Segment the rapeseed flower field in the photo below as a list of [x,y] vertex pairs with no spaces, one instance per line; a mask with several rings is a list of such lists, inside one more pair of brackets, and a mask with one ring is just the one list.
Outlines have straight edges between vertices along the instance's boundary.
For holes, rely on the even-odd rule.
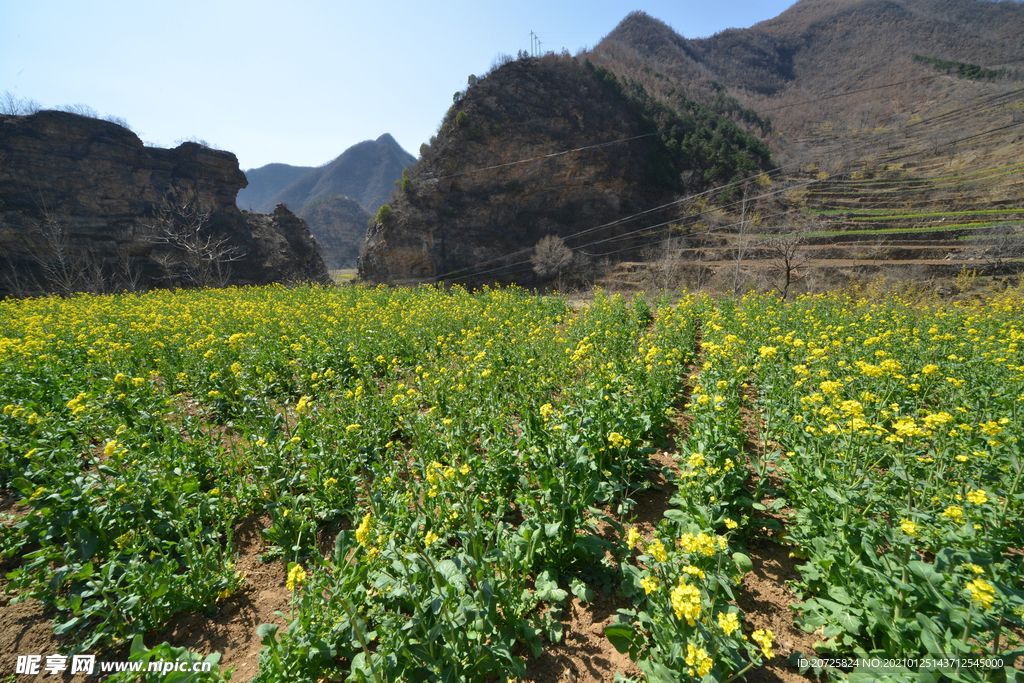
[[[653,681],[732,680],[776,657],[774,633],[750,627],[736,603],[750,537],[775,532],[802,558],[798,624],[820,636],[822,650],[850,656],[1004,656],[1009,667],[1021,624],[1021,419],[1024,385],[1019,302],[919,311],[893,299],[881,305],[818,296],[787,303],[768,296],[724,301],[689,295],[674,304],[602,295],[577,311],[562,299],[516,290],[302,288],[273,287],[3,301],[0,314],[0,487],[21,497],[28,511],[2,527],[0,553],[21,560],[9,576],[8,591],[38,599],[58,615],[54,628],[77,652],[108,653],[133,642],[132,656],[150,656],[140,636],[161,629],[177,612],[206,610],[242,587],[233,535],[242,519],[266,514],[265,556],[286,561],[290,628],[260,625],[260,681],[512,680],[526,676],[526,662],[560,639],[570,595],[587,603],[600,590],[630,599],[604,634]],[[671,508],[652,534],[630,523],[654,451],[670,447],[671,416],[686,409],[689,429],[674,440],[679,470]],[[761,447],[746,443],[741,406],[761,415]],[[937,667],[935,679],[971,680],[975,672]],[[324,534],[336,536],[333,552],[318,549]],[[926,665],[905,673],[916,682]]]

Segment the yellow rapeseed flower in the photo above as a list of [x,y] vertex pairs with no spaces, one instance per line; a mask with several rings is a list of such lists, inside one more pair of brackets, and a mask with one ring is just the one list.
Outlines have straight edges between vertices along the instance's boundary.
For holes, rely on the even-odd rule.
[[699,678],[703,678],[711,669],[713,662],[704,648],[697,648],[691,643],[687,643],[687,649],[686,662],[689,668],[688,673]]
[[671,603],[674,611],[677,618],[681,620],[685,619],[690,626],[694,626],[696,618],[700,615],[701,601],[700,589],[695,586],[681,583],[674,588],[671,593]]
[[307,576],[301,565],[296,564],[288,571],[287,582],[287,590],[292,591],[299,587],[306,581]]
[[366,547],[371,532],[373,528],[373,523],[372,514],[367,512],[356,531],[356,536],[357,542]]
[[665,562],[667,559],[667,553],[660,539],[655,539],[649,546],[647,549],[647,553],[659,562]]
[[958,524],[963,522],[963,512],[961,506],[950,506],[943,511],[942,515],[947,518],[952,520]]
[[987,493],[983,490],[979,489],[970,491],[967,494],[968,501],[977,505],[981,505],[987,502]]
[[976,578],[967,583],[966,588],[973,603],[985,610],[991,609],[994,602],[995,594],[995,588],[983,579]]
[[774,641],[774,636],[770,630],[758,629],[752,634],[752,638],[759,644],[766,659],[771,659],[773,655],[771,648]]
[[733,632],[740,628],[737,612],[718,612],[718,624],[719,626],[727,636],[731,636]]

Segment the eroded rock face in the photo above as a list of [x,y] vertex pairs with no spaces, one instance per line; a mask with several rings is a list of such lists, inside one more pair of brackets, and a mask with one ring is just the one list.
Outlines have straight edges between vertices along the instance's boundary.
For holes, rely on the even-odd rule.
[[540,58],[525,58],[506,63],[471,86],[447,113],[440,131],[388,202],[390,210],[370,225],[357,267],[364,282],[404,283],[434,281],[473,285],[495,282],[537,286],[545,282],[530,257],[541,240],[555,235],[572,251],[572,268],[585,271],[590,262],[626,259],[666,238],[655,230],[677,216],[662,209],[677,197],[769,165],[767,146],[697,103],[685,100],[678,111],[654,101],[638,86],[584,60],[550,54]]
[[0,297],[54,292],[139,290],[165,286],[242,285],[305,281],[330,282],[322,256],[305,223],[282,207],[269,217],[240,212],[235,205],[236,192],[247,183],[234,155],[187,142],[174,149],[147,148],[133,132],[112,123],[64,112],[46,111],[29,116],[0,116]]

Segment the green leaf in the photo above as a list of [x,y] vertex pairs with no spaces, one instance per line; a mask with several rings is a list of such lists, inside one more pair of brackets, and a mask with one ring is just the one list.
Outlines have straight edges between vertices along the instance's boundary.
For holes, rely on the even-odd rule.
[[449,559],[445,559],[436,564],[437,571],[443,576],[449,585],[457,588],[461,591],[466,591],[469,587],[469,583],[465,576],[455,563]]
[[584,603],[588,603],[593,600],[594,596],[593,590],[588,585],[578,578],[574,577],[570,582],[570,586],[572,593]]
[[732,555],[733,561],[739,571],[743,574],[752,571],[753,565],[751,560],[748,555],[737,552]]
[[839,503],[844,503],[845,499],[834,489],[826,486],[819,489],[824,493],[830,498]]
[[11,482],[16,489],[26,498],[30,497],[34,492],[34,488],[32,484],[22,477],[17,477]]
[[929,653],[934,656],[941,657],[947,652],[940,639],[939,635],[940,631],[934,622],[924,614],[918,613],[916,618],[921,628],[920,638],[921,642]]
[[557,571],[546,569],[545,568],[537,577],[535,581],[535,589],[540,590],[558,587],[557,578]]
[[846,590],[846,589],[840,586],[830,586],[828,589],[828,594],[838,602],[844,605],[852,605],[853,600]]
[[564,590],[555,588],[549,588],[539,591],[537,591],[535,595],[538,600],[556,603],[560,603],[566,599],[568,595],[568,592]]
[[156,585],[152,588],[148,597],[151,599],[155,599],[161,597],[168,592],[170,585],[166,579],[161,579],[156,582]]
[[612,623],[604,626],[604,634],[620,654],[626,654],[632,645],[635,632],[634,627],[629,624],[623,623]]
[[256,631],[256,635],[260,638],[264,645],[270,645],[274,642],[274,638],[279,629],[277,624],[264,623],[259,626]]
[[857,635],[860,631],[862,626],[862,622],[858,617],[863,611],[822,598],[817,598],[817,602],[827,609],[831,612],[831,617],[845,630],[852,635]]
[[677,683],[679,679],[678,675],[673,671],[663,664],[650,659],[638,662],[639,669],[644,672],[647,683]]
[[680,510],[676,509],[670,509],[664,512],[664,517],[672,521],[683,524],[689,524],[691,519],[687,514]]
[[60,635],[68,632],[74,630],[79,623],[83,621],[83,617],[73,617],[73,618],[57,626],[53,630],[54,634]]

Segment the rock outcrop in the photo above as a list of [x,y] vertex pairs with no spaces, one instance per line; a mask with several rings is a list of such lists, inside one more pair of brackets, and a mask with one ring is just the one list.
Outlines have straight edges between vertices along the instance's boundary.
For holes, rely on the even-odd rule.
[[682,192],[721,182],[768,166],[768,148],[733,124],[692,102],[684,101],[674,110],[648,97],[641,87],[580,59],[551,55],[508,62],[472,85],[446,115],[439,136],[430,143],[388,206],[371,227],[359,263],[359,277],[366,282],[401,282],[435,280],[473,284],[486,282],[538,284],[531,262],[532,248],[548,235],[558,236],[573,251],[573,267],[590,258],[620,260],[654,242],[645,229],[668,222],[678,214],[667,211],[647,211],[666,204]]
[[50,292],[142,290],[154,287],[234,284],[241,285],[304,281],[330,282],[319,248],[304,222],[282,207],[268,217],[240,212],[235,205],[236,193],[247,184],[234,155],[187,142],[174,149],[147,148],[133,132],[112,123],[64,112],[44,111],[28,116],[0,116],[0,297]]

